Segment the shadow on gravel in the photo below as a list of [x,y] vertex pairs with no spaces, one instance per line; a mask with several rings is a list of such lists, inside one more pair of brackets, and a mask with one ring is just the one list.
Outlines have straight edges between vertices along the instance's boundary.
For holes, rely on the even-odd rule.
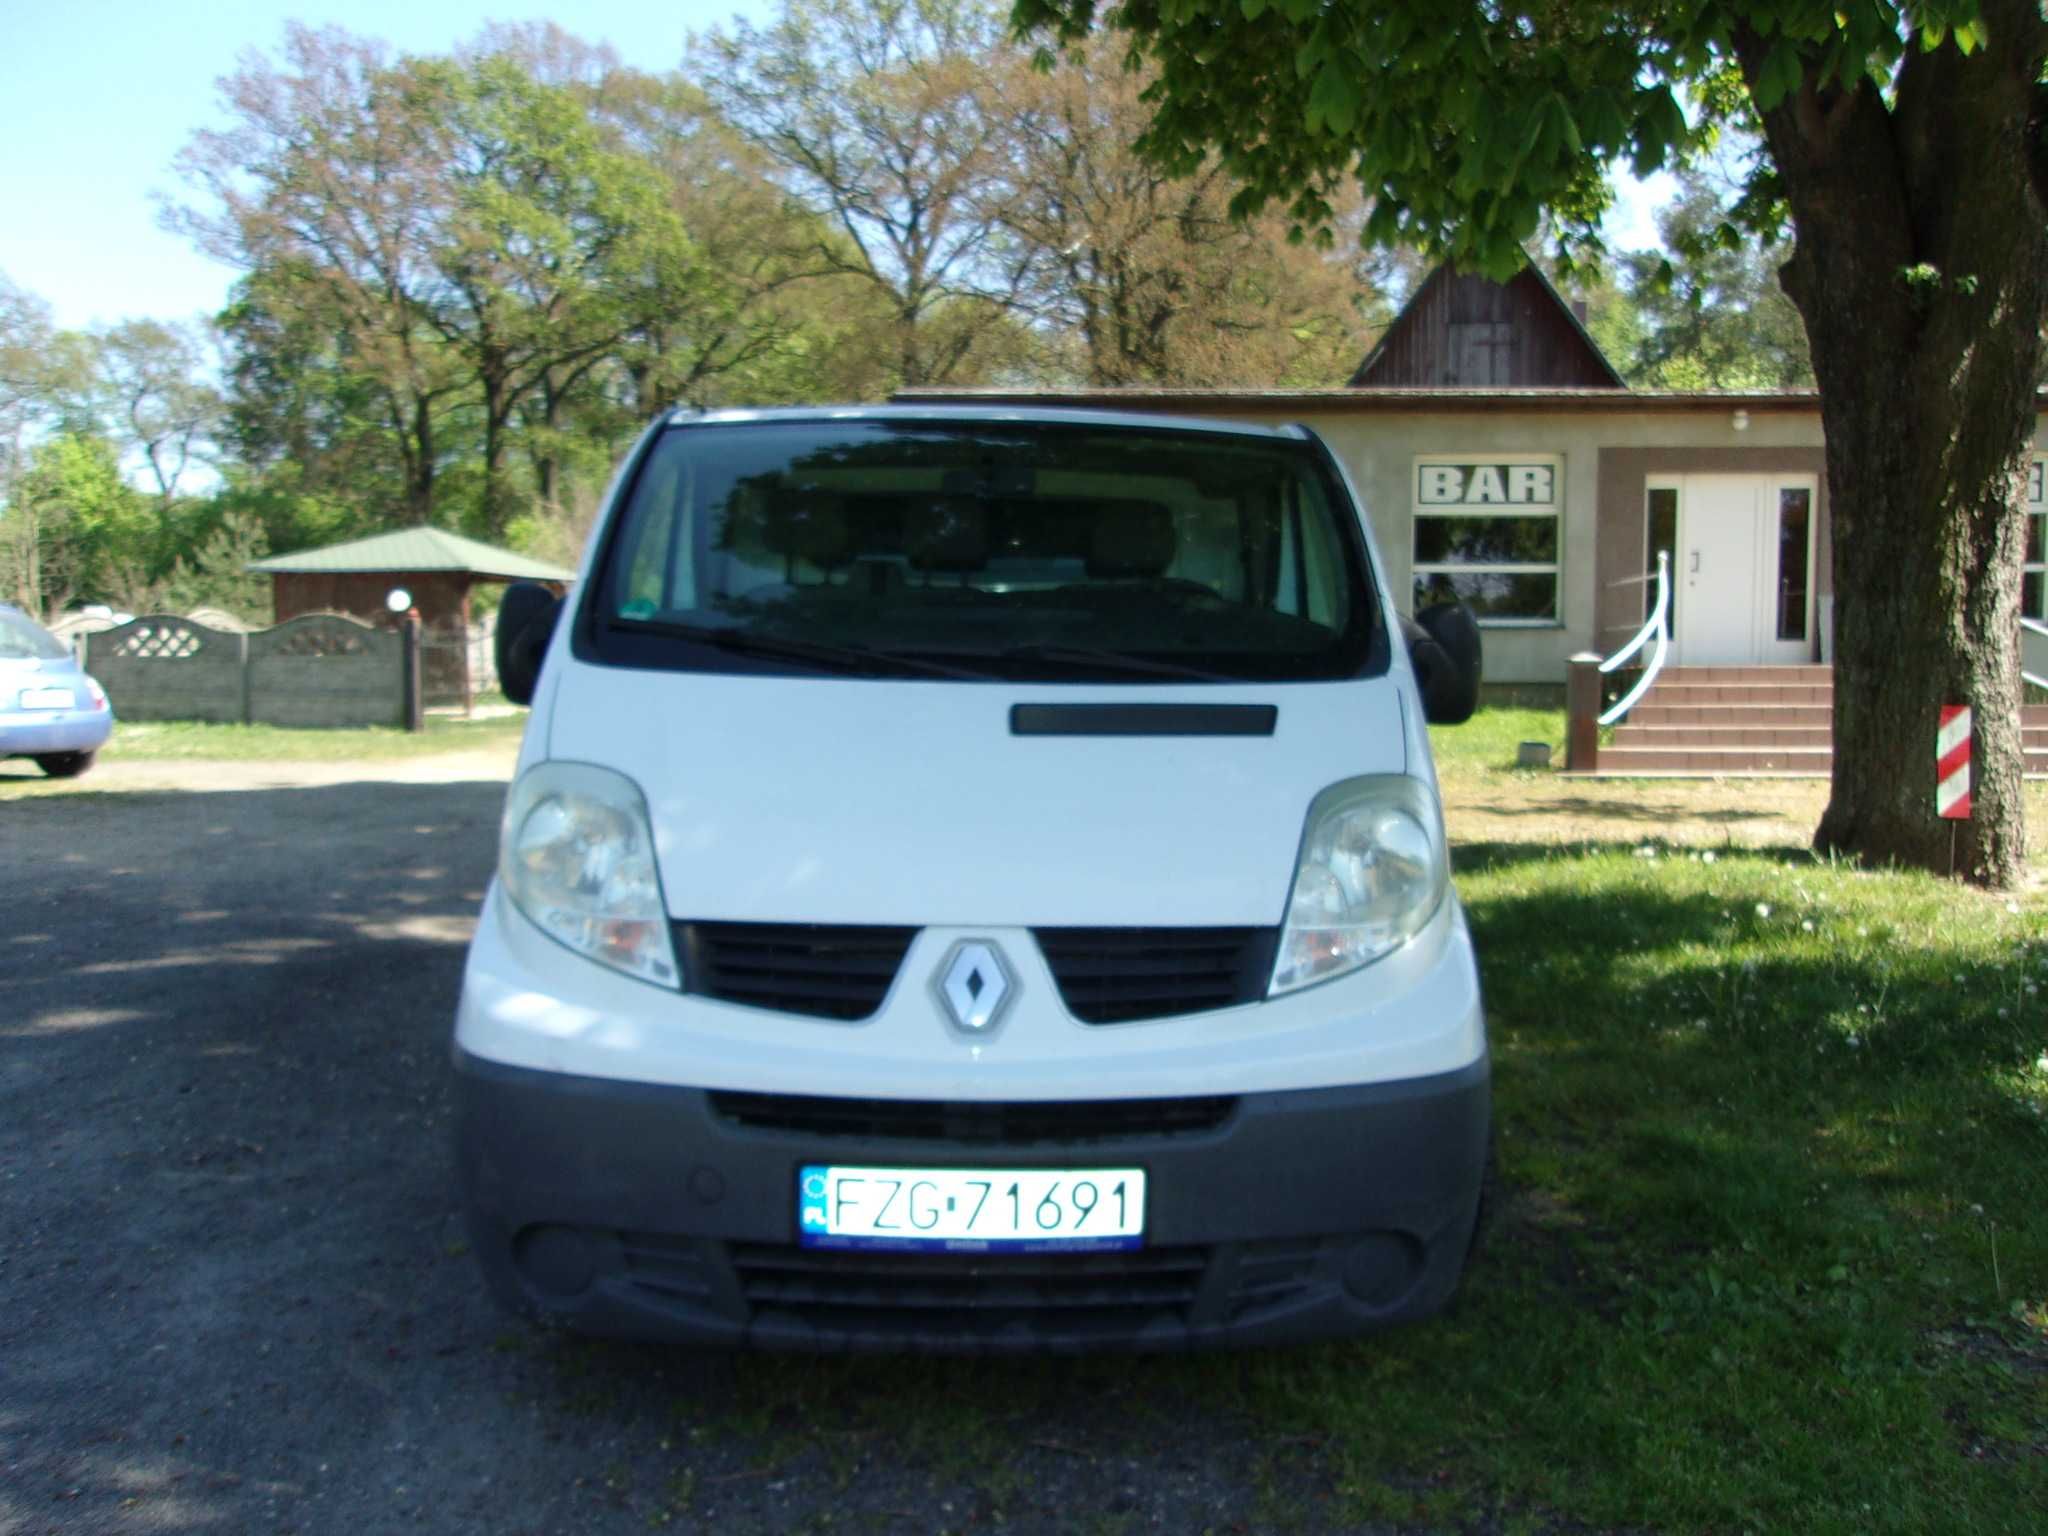
[[829,1361],[712,1357],[532,1334],[502,1319],[488,1304],[456,1218],[450,1169],[447,1040],[467,939],[490,872],[503,783],[42,796],[0,810],[0,1532],[219,1532],[804,1530],[1328,1528],[1324,1463],[1259,1433],[1235,1404],[1242,1361]]

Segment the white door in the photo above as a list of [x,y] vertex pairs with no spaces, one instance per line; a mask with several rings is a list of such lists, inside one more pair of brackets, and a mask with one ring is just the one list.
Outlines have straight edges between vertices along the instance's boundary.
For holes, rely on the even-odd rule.
[[1800,663],[1813,659],[1815,480],[1810,476],[1688,475],[1679,482],[1676,660],[1688,665]]

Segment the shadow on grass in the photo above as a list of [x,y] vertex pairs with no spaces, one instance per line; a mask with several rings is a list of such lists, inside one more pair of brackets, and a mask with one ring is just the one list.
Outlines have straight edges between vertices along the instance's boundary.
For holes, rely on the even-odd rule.
[[1457,809],[1460,816],[1522,819],[1568,817],[1628,823],[1665,823],[1675,819],[1720,825],[1781,821],[1786,818],[1782,810],[1721,807],[1675,810],[1665,805],[1635,797],[1594,797],[1578,794],[1547,796],[1539,802],[1520,804],[1461,803]]
[[1692,845],[1667,843],[1653,837],[1633,837],[1619,840],[1590,838],[1566,843],[1494,840],[1454,841],[1451,848],[1454,875],[1459,878],[1502,871],[1522,866],[1543,866],[1602,857],[1635,859],[1645,847],[1652,850],[1657,861],[1687,862],[1711,854],[1716,862],[1725,858],[1796,868],[1827,868],[1809,846],[1786,844],[1703,849]]

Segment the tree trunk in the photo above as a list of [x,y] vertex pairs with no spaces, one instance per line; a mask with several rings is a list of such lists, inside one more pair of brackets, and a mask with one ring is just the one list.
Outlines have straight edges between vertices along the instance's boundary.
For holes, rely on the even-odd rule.
[[918,308],[913,304],[906,304],[898,310],[898,342],[900,378],[902,387],[914,387],[928,383],[920,341]]
[[482,518],[488,539],[495,543],[502,542],[509,518],[503,464],[505,430],[510,414],[506,384],[501,378],[485,377],[484,385],[485,425],[483,454]]
[[408,523],[423,527],[431,521],[435,470],[433,423],[430,398],[424,395],[415,395],[412,405],[411,448],[407,465],[406,512]]
[[542,399],[542,420],[541,447],[535,458],[536,487],[539,500],[545,506],[554,506],[557,497],[559,415],[561,399],[551,370],[542,373],[540,384]]
[[[2019,626],[2026,473],[2036,421],[2042,318],[2048,314],[2048,219],[2029,172],[2033,68],[2016,48],[1985,48],[1966,58],[1953,49],[1909,53],[1891,105],[1866,84],[1850,95],[1807,86],[1763,117],[1797,232],[1795,249],[1780,278],[1804,319],[1821,396],[1833,541],[1835,675],[1831,798],[1814,840],[1821,851],[1948,872],[1965,878],[2002,889],[2023,878],[2026,856],[2020,732]],[[1943,704],[1972,709],[1973,816],[1955,826],[1936,815],[1936,733]],[[1745,72],[1755,79],[1757,56],[1745,48]]]
[[[1910,367],[1894,388],[1836,383],[1841,360],[1815,364],[1821,379],[1834,536],[1834,766],[1831,798],[1815,838],[1819,849],[1948,872],[2001,888],[2018,882],[2026,861],[2019,713],[2019,595],[2025,470],[2034,419],[2034,327],[2012,327],[1985,344],[2003,353],[2008,382],[1931,395],[1915,385],[1925,366]],[[1972,709],[1973,815],[1954,829],[1936,815],[1936,729],[1945,703]],[[1845,295],[1815,299],[1840,306]]]

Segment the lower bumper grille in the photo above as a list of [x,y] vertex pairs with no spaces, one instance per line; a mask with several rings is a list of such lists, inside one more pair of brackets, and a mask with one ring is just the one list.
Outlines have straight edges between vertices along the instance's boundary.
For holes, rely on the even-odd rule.
[[1164,1099],[1028,1102],[965,1102],[860,1099],[714,1091],[709,1096],[712,1112],[729,1124],[814,1137],[936,1141],[1014,1146],[1089,1143],[1202,1134],[1220,1128],[1235,1109],[1237,1099],[1225,1096]]
[[1351,1240],[1319,1237],[1082,1253],[954,1253],[808,1249],[794,1244],[738,1242],[637,1231],[589,1232],[591,1241],[642,1304],[682,1316],[753,1330],[764,1343],[838,1340],[849,1345],[1084,1346],[1150,1340],[1166,1348],[1226,1329],[1261,1326],[1328,1299],[1339,1283],[1335,1272]]
[[950,1323],[983,1331],[1013,1315],[1018,1319],[1046,1317],[1061,1330],[1096,1324],[1127,1331],[1146,1314],[1163,1313],[1184,1322],[1210,1264],[1207,1248],[1165,1248],[1101,1254],[1009,1255],[899,1254],[815,1250],[771,1245],[732,1245],[728,1251],[743,1298],[754,1310],[789,1309],[824,1327],[904,1327],[907,1313],[916,1313],[918,1329],[945,1329]]

